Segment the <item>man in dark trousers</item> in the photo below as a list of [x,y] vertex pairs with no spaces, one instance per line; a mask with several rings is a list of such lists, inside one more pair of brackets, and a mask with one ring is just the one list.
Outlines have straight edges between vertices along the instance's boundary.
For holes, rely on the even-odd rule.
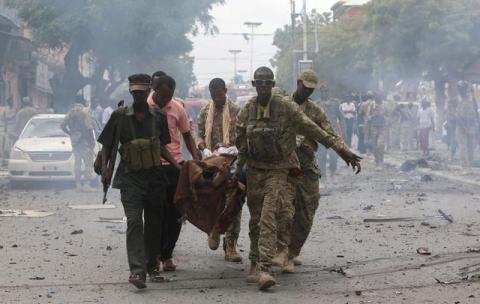
[[164,218],[164,209],[166,181],[161,166],[162,157],[170,162],[178,172],[179,167],[164,145],[170,143],[166,114],[148,107],[147,98],[150,91],[150,77],[145,74],[137,74],[129,77],[129,89],[134,101],[131,106],[118,109],[113,112],[98,140],[103,145],[102,152],[102,184],[110,184],[112,171],[108,169],[110,160],[117,140],[119,140],[121,160],[117,170],[113,184],[114,188],[120,189],[122,203],[127,219],[127,251],[130,273],[129,282],[139,289],[145,288],[146,276],[147,272],[153,282],[163,279],[159,275],[157,258],[160,252],[158,240]]
[[[166,112],[171,143],[165,146],[177,163],[183,163],[182,144],[181,140],[182,138],[194,160],[201,160],[201,152],[197,149],[192,135],[188,115],[182,104],[173,97],[175,92],[176,84],[174,79],[167,75],[157,77],[153,78],[151,87],[154,91],[152,98],[155,104],[152,108],[158,108]],[[174,205],[174,198],[179,176],[178,170],[167,162],[163,161],[162,170],[167,179],[165,210],[165,220],[162,225],[160,242],[161,244],[161,253],[159,257],[162,263],[163,271],[176,271],[176,266],[172,261],[173,252],[181,230],[181,215]]]

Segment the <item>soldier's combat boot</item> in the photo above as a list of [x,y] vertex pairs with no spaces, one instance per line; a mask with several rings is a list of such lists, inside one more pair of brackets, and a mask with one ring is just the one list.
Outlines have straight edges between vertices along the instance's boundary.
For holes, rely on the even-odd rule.
[[259,279],[258,270],[257,272],[257,267],[256,263],[252,263],[250,267],[249,275],[247,276],[246,281],[248,283],[258,283]]
[[276,284],[276,282],[272,275],[270,273],[263,271],[262,270],[259,274],[258,286],[259,290],[264,291],[268,290],[270,288]]
[[290,273],[294,273],[295,271],[294,260],[292,259],[287,259],[285,263],[282,267],[282,273],[286,273],[286,274]]
[[210,233],[208,237],[208,244],[210,249],[213,250],[217,250],[220,244],[220,235],[214,228]]
[[225,237],[223,240],[223,248],[225,252],[225,260],[229,262],[233,262],[237,263],[242,262],[242,258],[238,253],[236,247],[236,240],[227,240]]
[[280,267],[282,267],[285,263],[287,259],[287,249],[284,249],[277,253],[277,254],[272,260],[272,265]]

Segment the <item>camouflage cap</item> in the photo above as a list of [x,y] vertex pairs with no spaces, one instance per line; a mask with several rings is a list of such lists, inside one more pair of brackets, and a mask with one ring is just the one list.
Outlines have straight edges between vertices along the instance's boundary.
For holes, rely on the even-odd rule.
[[308,88],[314,89],[317,88],[319,80],[317,74],[312,70],[308,70],[310,69],[303,71],[299,77],[299,80],[301,80],[304,86]]

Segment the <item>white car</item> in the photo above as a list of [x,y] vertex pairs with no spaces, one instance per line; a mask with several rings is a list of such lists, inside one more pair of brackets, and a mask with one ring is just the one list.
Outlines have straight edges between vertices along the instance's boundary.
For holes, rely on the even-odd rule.
[[[66,115],[62,114],[39,114],[30,119],[12,148],[8,165],[9,174],[11,182],[32,181],[49,181],[53,180],[64,181],[74,181],[74,158],[70,138],[60,127]],[[98,150],[98,144],[95,148],[95,154]]]

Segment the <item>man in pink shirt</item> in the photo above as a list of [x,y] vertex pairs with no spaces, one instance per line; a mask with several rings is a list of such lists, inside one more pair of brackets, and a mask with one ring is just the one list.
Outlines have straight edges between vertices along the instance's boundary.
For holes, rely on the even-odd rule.
[[[201,152],[197,149],[193,138],[190,131],[190,124],[188,116],[182,105],[173,98],[176,85],[175,80],[171,77],[167,75],[152,78],[152,88],[154,92],[151,96],[151,100],[155,103],[153,106],[157,106],[166,112],[171,143],[165,146],[175,160],[180,164],[184,161],[182,153],[182,145],[180,135],[185,143],[193,159],[201,160]],[[172,260],[172,255],[181,230],[181,224],[179,221],[181,215],[174,205],[174,197],[178,181],[179,171],[165,160],[162,160],[164,173],[167,180],[164,219],[162,226],[160,245],[161,249],[160,259],[163,265],[163,271],[176,271],[176,266]]]

